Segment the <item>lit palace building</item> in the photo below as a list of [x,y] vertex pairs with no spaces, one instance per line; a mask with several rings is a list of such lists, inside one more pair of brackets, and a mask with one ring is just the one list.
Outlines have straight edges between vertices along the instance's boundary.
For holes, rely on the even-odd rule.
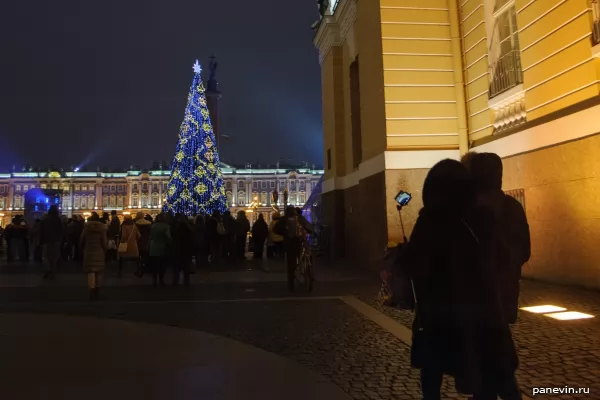
[[[171,170],[165,170],[157,163],[156,168],[145,170],[129,170],[125,172],[95,172],[50,170],[42,172],[26,170],[20,172],[0,173],[0,226],[6,226],[15,215],[25,214],[27,193],[36,193],[35,189],[42,189],[37,193],[47,193],[55,190],[62,214],[67,216],[80,215],[84,216],[94,211],[99,213],[117,210],[119,215],[141,211],[154,217],[159,213],[166,198],[166,189]],[[286,189],[289,194],[288,204],[303,206],[309,197],[324,172],[314,168],[253,168],[249,165],[240,169],[222,163],[222,172],[226,187],[227,200],[232,213],[242,210],[253,213],[263,213],[269,222],[273,212],[272,195],[276,190],[279,194],[279,206],[283,203],[283,194]]]

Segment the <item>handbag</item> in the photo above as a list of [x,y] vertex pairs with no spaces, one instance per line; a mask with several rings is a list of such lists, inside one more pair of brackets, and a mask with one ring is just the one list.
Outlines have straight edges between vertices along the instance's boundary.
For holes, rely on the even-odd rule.
[[126,253],[128,249],[128,243],[126,242],[121,242],[119,245],[118,249],[118,253]]

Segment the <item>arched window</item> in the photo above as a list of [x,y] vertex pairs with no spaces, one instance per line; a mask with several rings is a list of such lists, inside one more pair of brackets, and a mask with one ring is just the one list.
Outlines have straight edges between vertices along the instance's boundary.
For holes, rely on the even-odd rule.
[[104,195],[103,198],[103,208],[108,208],[109,206],[109,199],[108,195]]
[[4,197],[0,197],[0,209],[4,209],[5,207],[6,202]]
[[63,197],[62,207],[65,211],[66,210],[70,207],[70,198],[69,196],[64,196],[66,197]]
[[153,193],[155,194],[152,194],[152,206],[154,207],[158,207],[159,205],[159,197],[157,193]]
[[299,194],[299,198],[298,202],[302,205],[304,205],[306,202],[306,196],[305,192],[300,192]]
[[147,194],[143,193],[141,197],[141,207],[148,207],[148,198]]
[[90,208],[91,209],[96,207],[95,200],[95,196],[93,195],[89,195],[88,198],[88,208]]
[[87,201],[87,197],[85,196],[81,196],[80,203],[80,208],[83,209],[87,209],[88,207]]
[[14,208],[23,208],[24,201],[23,196],[19,195],[17,196],[15,196],[14,199],[15,204]]
[[110,196],[109,207],[112,208],[116,208],[116,197],[114,194]]
[[111,185],[110,187],[110,191],[111,193],[115,193],[116,191],[116,185]]
[[139,197],[137,193],[134,193],[132,196],[132,207],[136,208],[139,207]]
[[233,196],[231,192],[226,192],[226,196],[227,206],[228,208],[232,206],[233,200]]
[[143,183],[142,187],[142,191],[147,192],[148,190],[148,185],[147,183]]
[[124,197],[122,195],[118,195],[117,198],[117,207],[119,208],[123,208],[124,206]]
[[260,202],[264,205],[266,205],[268,201],[267,194],[266,192],[262,192],[260,196]]
[[242,205],[243,205],[247,204],[247,200],[246,198],[245,191],[238,191],[238,193],[237,204]]
[[297,196],[296,192],[292,192],[292,190],[289,195],[289,201],[288,199],[289,204],[294,205],[296,205],[297,201]]
[[74,207],[75,209],[79,209],[81,206],[81,197],[79,195],[75,195],[77,196],[74,196]]

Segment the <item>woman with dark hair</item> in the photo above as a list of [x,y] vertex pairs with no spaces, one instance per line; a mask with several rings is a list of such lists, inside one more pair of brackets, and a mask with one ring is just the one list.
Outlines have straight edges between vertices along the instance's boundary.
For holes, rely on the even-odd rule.
[[[518,366],[518,360],[511,333],[504,321],[489,261],[489,247],[493,239],[494,221],[489,212],[475,207],[475,197],[471,178],[466,168],[459,162],[452,160],[444,160],[435,165],[428,173],[423,188],[423,208],[420,212],[402,260],[403,267],[413,281],[417,303],[413,327],[413,344],[411,350],[412,366],[421,369],[421,383],[424,400],[439,400],[443,374],[455,377],[456,390],[460,393],[475,395],[474,399],[484,399],[488,389],[513,376]],[[520,399],[518,392],[505,399]],[[490,385],[489,379],[496,380]]]
[[252,229],[253,249],[253,257],[256,259],[263,259],[264,245],[266,240],[269,233],[269,229],[267,224],[262,213],[260,213],[257,220],[253,225]]

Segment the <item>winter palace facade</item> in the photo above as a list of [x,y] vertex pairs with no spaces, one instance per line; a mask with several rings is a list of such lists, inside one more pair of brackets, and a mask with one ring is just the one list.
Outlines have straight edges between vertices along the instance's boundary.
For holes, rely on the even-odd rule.
[[[75,171],[69,172],[54,170],[42,172],[24,171],[8,173],[0,173],[0,226],[5,227],[15,215],[23,214],[25,210],[25,194],[32,189],[47,189],[62,190],[61,207],[63,216],[86,215],[92,212],[109,212],[116,209],[119,215],[141,211],[154,216],[159,213],[166,196],[166,190],[170,171],[158,169],[148,170],[129,170],[125,172],[89,172]],[[274,210],[272,202],[272,193],[277,189],[280,205],[283,200],[282,194],[286,188],[289,194],[289,204],[301,206],[306,202],[324,171],[312,168],[289,168],[257,169],[249,167],[239,169],[223,164],[222,172],[224,177],[228,202],[232,212],[240,210],[264,213],[269,221]]]

